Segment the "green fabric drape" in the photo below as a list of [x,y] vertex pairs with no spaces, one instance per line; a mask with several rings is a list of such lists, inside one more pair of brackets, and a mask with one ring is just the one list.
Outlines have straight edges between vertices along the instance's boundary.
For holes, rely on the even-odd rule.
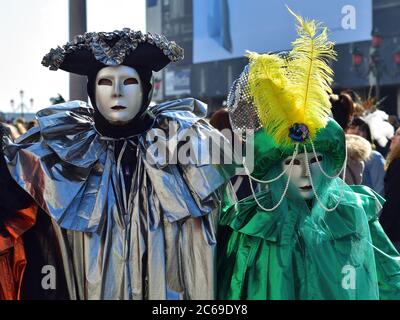
[[[348,186],[339,178],[332,179],[323,176],[318,181],[314,181],[317,193],[325,207],[332,208],[340,199],[340,203],[334,211],[326,212],[315,199],[308,203],[299,197],[295,190],[290,187],[281,205],[275,211],[267,212],[260,209],[252,196],[224,209],[220,220],[218,262],[218,299],[400,299],[400,268],[399,255],[380,225],[377,216],[384,201],[377,193],[364,186]],[[316,148],[323,156],[322,167],[328,175],[333,175],[344,163],[344,134],[334,121],[330,121],[325,129],[321,130],[314,142]],[[261,178],[268,179],[278,176],[281,171],[280,161],[292,153],[292,149],[284,151],[274,144],[264,131],[260,131],[255,138],[255,164],[254,175]],[[286,180],[285,176],[270,184],[268,190],[260,192],[256,195],[261,205],[267,208],[273,207],[279,200],[283,192]]]

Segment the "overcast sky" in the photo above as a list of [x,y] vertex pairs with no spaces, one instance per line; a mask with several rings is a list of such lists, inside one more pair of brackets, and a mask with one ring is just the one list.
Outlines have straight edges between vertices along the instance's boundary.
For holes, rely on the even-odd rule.
[[[50,49],[60,45],[64,45],[68,40],[68,0],[14,0],[10,1],[0,0],[0,39],[1,43],[0,58],[0,111],[7,112],[13,112],[9,100],[14,99],[16,106],[21,102],[19,90],[24,90],[24,101],[26,105],[30,105],[29,101],[32,97],[34,101],[33,109],[28,112],[34,112],[49,105],[49,98],[60,93],[68,101],[68,73],[61,70],[55,71],[50,71],[41,65],[42,58]],[[132,29],[145,31],[145,0],[87,0],[87,23],[88,31],[111,31],[128,27]]]

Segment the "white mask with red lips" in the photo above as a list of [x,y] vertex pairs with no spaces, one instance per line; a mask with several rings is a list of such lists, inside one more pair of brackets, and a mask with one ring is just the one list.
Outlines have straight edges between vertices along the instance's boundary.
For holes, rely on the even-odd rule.
[[[307,153],[307,158],[305,152],[297,155],[293,161],[293,167],[291,170],[290,179],[290,183],[291,187],[297,191],[299,196],[305,200],[309,200],[313,198],[315,194],[312,188],[312,184],[310,179],[312,178],[313,184],[315,188],[320,180],[322,174],[321,170],[317,161],[322,162],[323,160],[322,154],[318,153]],[[293,157],[289,156],[283,160],[281,164],[282,170],[287,170],[285,175],[289,178],[290,167],[290,163]],[[307,167],[308,166],[311,174],[311,178]]]
[[123,65],[111,66],[103,68],[97,73],[95,83],[95,97],[98,110],[103,117],[109,122],[114,125],[123,125],[127,123],[135,117],[140,112],[143,99],[143,89],[139,73],[134,68]]

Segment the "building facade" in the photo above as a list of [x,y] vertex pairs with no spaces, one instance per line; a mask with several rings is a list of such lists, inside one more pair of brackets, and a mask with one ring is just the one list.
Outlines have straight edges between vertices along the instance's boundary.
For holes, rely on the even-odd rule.
[[[231,84],[240,74],[247,62],[245,57],[193,64],[193,0],[147,0],[147,31],[161,33],[169,39],[175,41],[185,49],[185,59],[177,64],[173,64],[156,76],[156,101],[192,96],[200,99],[209,104],[209,113],[223,106]],[[379,48],[379,90],[381,98],[386,97],[381,107],[390,114],[400,115],[400,0],[373,0],[372,11],[372,20],[373,30],[379,32],[382,42]],[[371,74],[368,75],[371,44],[371,40],[337,45],[338,60],[333,63],[335,74],[333,88],[338,92],[343,89],[353,89],[365,98],[369,95],[371,85],[374,93],[376,86]],[[353,54],[356,50],[362,56],[362,64],[356,69],[353,65]],[[398,51],[397,64],[395,55]]]

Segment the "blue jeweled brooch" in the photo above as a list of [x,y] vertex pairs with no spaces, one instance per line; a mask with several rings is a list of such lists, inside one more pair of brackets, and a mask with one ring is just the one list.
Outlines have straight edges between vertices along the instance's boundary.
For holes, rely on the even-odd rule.
[[290,127],[289,132],[289,137],[293,140],[297,142],[304,142],[308,137],[309,139],[309,132],[308,127],[304,124],[295,123],[295,124]]

